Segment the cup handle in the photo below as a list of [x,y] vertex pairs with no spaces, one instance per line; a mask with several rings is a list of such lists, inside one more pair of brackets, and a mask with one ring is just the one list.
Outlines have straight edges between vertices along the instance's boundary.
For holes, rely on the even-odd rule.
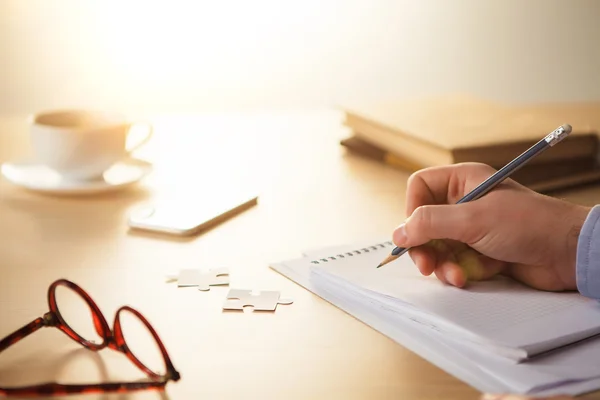
[[146,132],[141,138],[137,140],[135,144],[131,144],[127,143],[127,153],[131,153],[136,150],[144,144],[153,136],[154,130],[153,125],[149,123],[141,122],[134,122],[136,123],[131,123],[127,134],[127,140],[129,143],[131,134],[138,136],[135,132],[137,127],[140,126],[140,127],[145,126],[146,128]]

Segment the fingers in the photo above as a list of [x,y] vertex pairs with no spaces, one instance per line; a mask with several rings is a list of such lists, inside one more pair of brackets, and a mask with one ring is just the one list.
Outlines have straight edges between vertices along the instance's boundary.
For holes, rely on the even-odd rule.
[[435,271],[437,264],[437,257],[436,252],[432,248],[425,246],[413,248],[408,251],[409,255],[419,270],[422,275],[427,276],[431,275]]
[[484,164],[470,163],[463,163],[444,166],[427,168],[416,172],[410,176],[407,184],[406,209],[406,216],[411,215],[417,207],[424,205],[435,204],[454,204],[468,192],[473,189],[474,185],[482,182],[494,173],[494,169]]
[[417,207],[406,221],[394,230],[392,238],[395,245],[399,247],[416,247],[435,239],[450,239],[469,244],[473,244],[482,238],[486,231],[485,220],[485,211],[477,202],[454,205],[429,205]]
[[523,395],[505,394],[485,394],[480,397],[481,400],[574,400],[574,397],[564,395],[560,395],[547,397],[532,397]]
[[434,273],[438,279],[444,283],[458,287],[463,287],[467,282],[468,277],[467,274],[460,265],[456,255],[468,247],[458,242],[453,242],[438,240],[433,240],[421,247],[430,248],[435,255],[435,260]]
[[448,259],[441,259],[434,273],[439,280],[445,284],[450,285],[461,288],[465,286],[468,282],[468,278],[465,272],[454,260]]
[[504,271],[506,263],[486,257],[473,249],[459,242],[437,241],[434,240],[424,245],[410,249],[409,254],[411,258],[416,265],[422,275],[428,276],[434,273],[437,278],[444,283],[458,287],[463,287],[467,285],[469,281],[478,281],[488,279]]
[[435,167],[424,169],[414,173],[409,177],[407,185],[406,204],[406,215],[410,216],[416,208],[423,205],[436,204],[444,204],[449,203],[447,200],[448,188],[453,175],[455,174],[455,169],[453,165],[446,167]]
[[456,254],[457,263],[469,281],[477,281],[486,280],[496,275],[504,272],[508,265],[506,262],[497,260],[486,256],[478,252],[471,248],[468,248]]

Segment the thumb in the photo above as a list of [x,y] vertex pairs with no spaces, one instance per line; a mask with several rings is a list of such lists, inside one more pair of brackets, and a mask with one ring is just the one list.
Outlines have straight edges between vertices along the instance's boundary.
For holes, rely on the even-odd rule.
[[425,205],[416,208],[406,221],[393,231],[393,243],[399,247],[415,247],[426,243],[434,239],[449,239],[469,244],[478,241],[484,232],[484,227],[478,205],[474,203],[464,203],[452,205]]

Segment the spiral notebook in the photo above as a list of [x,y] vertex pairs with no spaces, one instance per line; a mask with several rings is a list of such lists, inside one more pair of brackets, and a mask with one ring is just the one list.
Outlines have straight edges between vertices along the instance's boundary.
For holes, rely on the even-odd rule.
[[600,331],[600,304],[575,293],[549,293],[530,289],[508,279],[500,278],[473,284],[466,290],[444,285],[435,278],[421,276],[409,257],[405,256],[379,269],[375,268],[393,248],[392,242],[376,241],[372,243],[313,250],[305,253],[305,257],[273,264],[272,268],[443,369],[481,391],[497,391],[531,394],[569,393],[574,395],[600,388],[600,340],[595,337]]

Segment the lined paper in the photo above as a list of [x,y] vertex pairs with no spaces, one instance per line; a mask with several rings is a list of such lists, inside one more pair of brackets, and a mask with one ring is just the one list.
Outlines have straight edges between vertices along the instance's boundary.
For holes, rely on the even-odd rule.
[[312,270],[316,279],[338,280],[341,285],[363,292],[367,296],[400,309],[408,304],[421,311],[419,315],[422,322],[438,323],[442,320],[456,329],[445,329],[455,334],[473,335],[483,342],[525,350],[533,355],[592,335],[600,333],[600,304],[575,292],[552,293],[535,290],[505,277],[497,277],[489,281],[474,282],[467,288],[458,288],[443,284],[435,276],[423,277],[407,254],[380,269],[375,268],[391,249],[386,247],[351,257],[339,258],[313,265]]
[[[311,272],[314,266],[309,260],[331,254],[337,254],[328,249],[309,251],[308,258],[282,262],[271,265],[272,268],[418,354],[439,367],[482,392],[533,394],[543,396],[558,394],[576,395],[600,388],[600,365],[597,361],[600,356],[600,340],[593,339],[517,364],[496,355],[485,352],[482,347],[470,346],[465,342],[452,341],[446,333],[433,330],[423,324],[416,323],[370,296],[365,298],[365,293],[354,288],[351,295],[347,284],[339,279],[331,281]],[[345,252],[348,247],[335,247],[335,252]]]

